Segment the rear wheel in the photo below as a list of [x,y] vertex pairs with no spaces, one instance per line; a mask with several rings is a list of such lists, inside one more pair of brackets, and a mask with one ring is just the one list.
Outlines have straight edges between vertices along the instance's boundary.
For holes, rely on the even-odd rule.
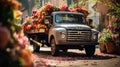
[[51,53],[53,56],[57,56],[59,52],[59,47],[56,45],[55,40],[53,37],[51,40]]
[[93,56],[95,52],[95,45],[86,45],[85,47],[85,51],[87,56]]
[[45,44],[49,47],[50,47],[50,43],[49,45],[48,40]]
[[34,52],[39,52],[40,50],[40,46],[39,46],[36,44],[34,44],[33,47]]

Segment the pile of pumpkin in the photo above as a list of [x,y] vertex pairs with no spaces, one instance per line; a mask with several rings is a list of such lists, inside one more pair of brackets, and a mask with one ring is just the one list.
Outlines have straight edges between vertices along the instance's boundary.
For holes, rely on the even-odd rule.
[[59,11],[63,11],[76,12],[80,12],[84,14],[85,16],[86,17],[87,17],[89,13],[87,13],[89,12],[85,10],[79,6],[76,8],[68,8],[68,6],[64,5],[63,5],[60,7],[53,6],[52,4],[45,4],[44,6],[40,8],[36,11],[33,11],[31,15],[31,17],[27,17],[22,25],[23,25],[24,32],[26,32],[32,30],[32,29],[35,30],[35,29],[38,30],[42,28],[47,28],[46,24],[45,26],[44,23],[44,19],[46,15],[51,15],[52,12]]

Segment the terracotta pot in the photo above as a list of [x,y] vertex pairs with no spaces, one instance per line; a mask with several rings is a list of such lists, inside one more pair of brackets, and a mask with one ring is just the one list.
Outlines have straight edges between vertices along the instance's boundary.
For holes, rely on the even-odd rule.
[[107,51],[106,47],[106,43],[99,43],[99,48],[101,53],[106,53]]
[[110,42],[106,43],[107,54],[108,53],[115,53],[117,49],[116,50],[116,45],[114,43]]

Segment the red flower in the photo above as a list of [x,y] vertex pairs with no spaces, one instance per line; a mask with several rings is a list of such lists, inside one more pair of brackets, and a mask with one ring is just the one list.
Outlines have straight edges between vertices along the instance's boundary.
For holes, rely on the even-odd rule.
[[60,11],[69,11],[68,6],[67,5],[63,5],[60,7]]
[[79,5],[77,8],[78,11],[83,11],[83,10]]
[[52,8],[52,4],[46,4],[45,6],[45,10],[50,10]]
[[112,34],[112,39],[115,40],[119,39],[119,34],[114,34],[113,36]]
[[82,13],[86,16],[84,17],[87,17],[89,13],[85,10],[83,9],[79,6],[77,7],[77,11]]

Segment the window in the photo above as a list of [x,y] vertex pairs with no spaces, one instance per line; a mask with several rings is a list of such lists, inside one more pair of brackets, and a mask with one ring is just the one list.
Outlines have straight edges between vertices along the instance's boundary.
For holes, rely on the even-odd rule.
[[85,20],[83,16],[78,14],[57,14],[56,17],[55,21],[57,22],[55,23],[68,23],[66,24],[71,23],[75,23],[80,24],[84,23],[84,19]]

